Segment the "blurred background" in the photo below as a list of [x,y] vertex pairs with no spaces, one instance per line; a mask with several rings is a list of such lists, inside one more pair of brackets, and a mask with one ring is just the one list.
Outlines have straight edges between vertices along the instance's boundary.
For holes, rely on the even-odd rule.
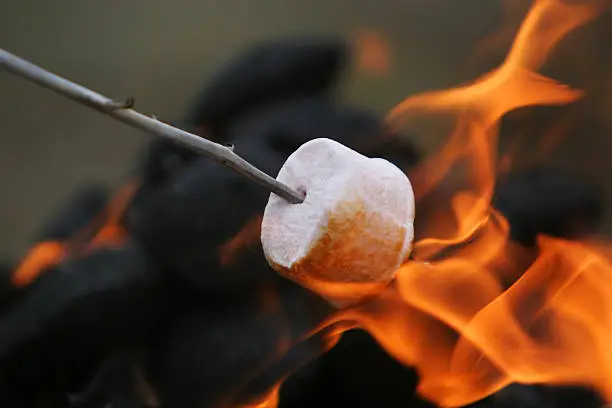
[[[220,69],[227,60],[256,41],[300,34],[336,34],[349,39],[364,30],[372,30],[385,41],[389,51],[388,70],[367,73],[354,70],[346,76],[339,88],[346,99],[383,115],[406,96],[423,90],[445,87],[472,78],[476,72],[465,64],[477,41],[498,28],[502,19],[502,3],[488,0],[383,0],[374,2],[366,0],[252,1],[241,0],[201,1],[179,0],[171,2],[155,0],[107,1],[63,0],[59,3],[40,0],[2,0],[0,4],[0,38],[4,49],[114,99],[135,96],[138,111],[167,120],[180,119],[200,88],[214,71]],[[13,258],[21,255],[28,245],[27,238],[49,211],[79,183],[95,180],[119,183],[140,147],[151,137],[16,77],[1,73],[0,82],[3,97],[0,103],[0,187],[4,193],[0,202],[0,252]]]
[[[353,71],[346,76],[340,89],[346,99],[383,114],[407,96],[423,90],[446,87],[472,78],[495,65],[505,53],[508,43],[497,43],[492,58],[480,58],[480,64],[468,63],[478,42],[500,29],[505,17],[518,24],[530,2],[525,0],[507,1],[475,0],[380,0],[325,0],[293,1],[263,0],[256,3],[244,0],[200,1],[179,0],[170,2],[156,0],[100,1],[63,0],[59,3],[40,0],[0,1],[0,36],[3,48],[114,99],[135,96],[138,110],[166,120],[178,120],[208,77],[230,57],[256,41],[305,33],[330,33],[349,38],[364,30],[373,30],[385,43],[389,52],[387,69],[366,74]],[[119,180],[138,149],[150,137],[13,76],[1,74],[0,83],[3,97],[0,104],[0,186],[4,193],[0,205],[0,250],[5,256],[16,257],[26,249],[26,236],[41,222],[44,213],[81,181],[96,179],[111,182]],[[597,163],[590,175],[600,178],[609,164],[605,153],[609,147],[607,139],[593,137],[586,131],[579,137],[564,144],[575,160],[577,148],[590,164]],[[603,57],[607,43],[601,33],[609,24],[599,24],[597,41],[582,42],[578,50]],[[423,139],[418,142],[425,151],[432,140]]]

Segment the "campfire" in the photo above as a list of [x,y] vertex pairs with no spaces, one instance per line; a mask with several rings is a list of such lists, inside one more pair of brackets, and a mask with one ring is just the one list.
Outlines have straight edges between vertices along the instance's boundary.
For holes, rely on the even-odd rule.
[[[561,44],[608,12],[606,1],[534,0],[515,29],[510,21],[477,48],[476,57],[505,42],[512,44],[499,66],[463,86],[412,95],[393,108],[384,121],[365,111],[328,100],[333,84],[349,60],[350,46],[329,38],[261,44],[212,80],[180,127],[222,144],[279,181],[304,180],[309,164],[318,166],[316,186],[325,185],[326,164],[339,166],[335,174],[363,166],[362,184],[376,183],[376,167],[366,157],[385,157],[385,173],[403,192],[372,200],[341,222],[351,226],[318,249],[320,264],[304,255],[310,249],[301,228],[288,234],[309,264],[301,269],[277,263],[285,254],[275,245],[285,231],[276,229],[268,217],[305,204],[286,201],[237,173],[168,140],[153,139],[125,187],[112,196],[90,186],[77,192],[41,231],[32,248],[5,276],[0,321],[0,402],[7,406],[102,407],[111,404],[134,407],[273,407],[392,404],[451,407],[479,404],[486,406],[562,406],[577,395],[582,408],[612,401],[612,264],[610,243],[588,236],[602,214],[601,191],[569,171],[548,166],[521,165],[516,143],[499,152],[508,122],[539,107],[573,106],[589,96],[587,91],[543,73]],[[386,70],[388,56],[381,38],[366,30],[358,35],[357,63],[380,74]],[[355,251],[361,238],[356,217],[373,232],[372,222],[392,212],[397,251],[376,257],[389,244],[377,235]],[[445,129],[451,123],[442,148],[422,160],[407,134]],[[368,278],[385,275],[363,296],[355,296],[363,279],[350,274],[366,255],[377,262]],[[545,154],[577,117],[565,115],[544,131],[538,154]],[[319,155],[336,152],[343,159],[310,161],[303,149],[319,137]],[[350,183],[342,181],[322,193],[293,192],[323,202]],[[412,199],[412,185],[416,203],[396,202],[377,218],[363,213],[383,208],[384,200]],[[295,224],[313,219],[293,214],[285,218]],[[130,103],[112,109],[130,109]]]

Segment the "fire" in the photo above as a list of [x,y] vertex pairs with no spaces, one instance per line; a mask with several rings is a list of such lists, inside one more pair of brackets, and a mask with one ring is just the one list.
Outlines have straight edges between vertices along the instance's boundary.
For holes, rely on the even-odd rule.
[[231,267],[240,257],[243,253],[244,249],[248,248],[259,242],[260,238],[262,217],[259,214],[250,221],[237,233],[229,240],[219,248],[219,259],[222,266],[227,267]]
[[53,241],[40,242],[30,249],[13,272],[11,279],[12,284],[17,287],[23,287],[29,285],[48,269],[59,263],[69,254],[77,254],[83,251],[90,251],[96,248],[121,244],[127,237],[127,233],[121,224],[121,218],[124,212],[136,191],[138,186],[138,182],[132,181],[117,193],[109,203],[103,213],[90,222],[84,229],[76,234],[69,240],[65,242]]
[[279,396],[280,390],[281,384],[282,386],[282,381],[273,386],[271,390],[260,400],[256,402],[250,403],[247,405],[235,406],[232,408],[273,408],[277,407],[280,401]]
[[[341,311],[321,325],[320,329],[348,321],[369,332],[383,348],[399,361],[418,370],[421,379],[418,392],[440,406],[455,407],[473,403],[515,382],[582,385],[599,391],[608,401],[612,401],[612,260],[612,247],[540,236],[537,251],[522,247],[509,241],[509,226],[504,217],[492,208],[491,201],[499,167],[496,156],[499,121],[508,113],[524,107],[569,104],[581,98],[584,93],[538,73],[556,46],[571,33],[595,18],[605,5],[603,1],[536,0],[532,4],[517,33],[506,58],[499,67],[470,83],[453,89],[423,93],[406,99],[390,112],[388,119],[393,126],[403,126],[424,115],[451,115],[455,120],[454,129],[444,147],[410,175],[419,201],[435,190],[450,175],[461,181],[450,202],[451,214],[437,214],[445,226],[443,232],[426,224],[417,226],[426,237],[414,243],[413,259],[398,269],[395,281],[379,296],[354,308]],[[568,118],[563,119],[544,136],[537,153],[541,155],[551,150],[564,133]],[[513,22],[509,20],[491,43],[503,43]],[[273,388],[265,406],[276,406],[278,388]],[[501,160],[503,171],[512,165],[510,156]],[[506,6],[515,6],[512,0]]]
[[[389,113],[389,121],[398,127],[423,114],[448,114],[456,116],[456,126],[445,147],[411,175],[418,198],[422,198],[439,186],[440,182],[460,165],[465,166],[465,180],[450,202],[454,221],[440,237],[430,236],[415,243],[414,260],[402,266],[394,283],[379,297],[354,309],[342,312],[333,319],[355,321],[374,336],[387,351],[404,364],[416,367],[421,377],[419,392],[440,406],[453,407],[472,403],[512,383],[578,384],[598,390],[608,401],[612,399],[612,267],[604,246],[539,237],[537,254],[532,259],[509,241],[507,222],[490,205],[497,172],[496,153],[499,120],[506,114],[518,108],[537,105],[563,105],[578,100],[583,93],[537,73],[557,44],[573,31],[598,15],[601,4],[555,0],[539,0],[534,2],[520,28],[506,59],[498,68],[469,84],[453,89],[419,94],[404,101]],[[554,133],[548,136],[551,141],[559,137]]]
[[[314,331],[311,336],[330,330],[330,349],[338,341],[342,331],[357,327],[368,331],[387,352],[406,365],[415,367],[420,375],[419,393],[442,407],[463,406],[483,398],[514,382],[581,385],[598,390],[608,401],[612,401],[612,246],[539,237],[537,252],[532,252],[509,241],[509,223],[490,205],[500,164],[496,158],[499,122],[508,113],[521,108],[540,105],[564,105],[578,100],[584,94],[539,73],[556,46],[571,33],[595,18],[601,10],[604,1],[535,0],[518,30],[507,56],[499,67],[470,83],[451,89],[424,93],[406,99],[390,112],[388,119],[393,126],[403,126],[424,115],[445,115],[454,118],[454,129],[444,147],[410,175],[418,199],[422,200],[451,175],[460,180],[459,187],[450,200],[450,214],[438,214],[445,228],[418,225],[424,238],[415,243],[413,258],[398,270],[395,281],[378,296],[358,306],[338,312]],[[127,187],[110,205],[101,222],[67,243],[45,242],[31,250],[13,276],[15,285],[27,285],[48,267],[60,261],[66,253],[117,243],[127,237],[119,219],[135,190],[135,184]],[[367,31],[357,37],[363,66],[382,71],[387,69],[385,42]],[[256,218],[218,250],[222,265],[230,266],[239,251],[258,237],[260,219]],[[259,399],[236,407],[276,407],[279,401],[280,380]],[[562,134],[564,123],[544,137],[541,153],[549,151]],[[510,20],[492,43],[503,43],[512,24]],[[504,170],[511,165],[511,157],[505,157],[501,163]],[[278,354],[286,353],[291,345],[282,343]]]
[[121,224],[121,219],[125,210],[131,201],[137,190],[139,185],[138,181],[131,181],[124,186],[112,199],[108,205],[106,211],[106,215],[102,226],[91,239],[88,245],[90,247],[115,245],[123,243],[127,237],[127,232]]
[[33,281],[46,269],[60,262],[65,257],[65,247],[61,243],[53,241],[42,242],[30,249],[12,275],[12,284],[19,287],[28,285]]

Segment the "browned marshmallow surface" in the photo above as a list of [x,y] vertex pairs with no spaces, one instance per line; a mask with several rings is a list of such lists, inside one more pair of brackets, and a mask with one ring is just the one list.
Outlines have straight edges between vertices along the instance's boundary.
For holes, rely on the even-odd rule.
[[297,190],[307,193],[302,204],[291,204],[272,193],[264,213],[261,235],[264,252],[269,263],[279,273],[320,294],[339,307],[347,306],[379,291],[393,279],[396,270],[409,254],[413,238],[414,196],[409,179],[401,170],[386,160],[366,157],[331,139],[315,139],[304,144],[289,157],[277,176],[278,180]]

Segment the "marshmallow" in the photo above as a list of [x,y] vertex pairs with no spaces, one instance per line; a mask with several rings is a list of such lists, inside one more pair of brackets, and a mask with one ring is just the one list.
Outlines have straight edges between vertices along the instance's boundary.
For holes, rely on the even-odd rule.
[[413,239],[414,195],[410,181],[401,170],[386,160],[366,157],[333,140],[321,138],[306,142],[288,158],[276,179],[307,195],[301,204],[292,204],[271,193],[262,221],[261,239],[267,262],[280,274],[321,295],[337,307],[346,307],[378,293],[393,279],[395,272],[410,253]]

